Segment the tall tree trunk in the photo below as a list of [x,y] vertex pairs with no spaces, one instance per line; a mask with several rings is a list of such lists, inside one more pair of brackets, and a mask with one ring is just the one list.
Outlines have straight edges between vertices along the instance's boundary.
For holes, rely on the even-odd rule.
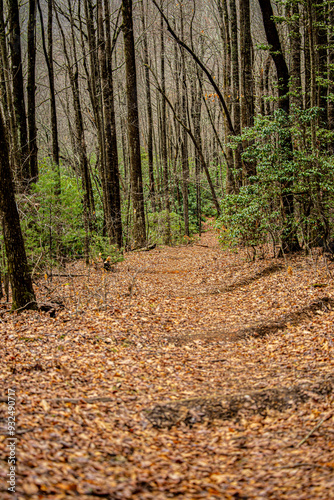
[[[239,61],[238,38],[238,28],[236,4],[236,0],[229,0],[230,16],[231,44],[231,64],[232,86],[232,109],[233,125],[236,136],[241,133],[241,124],[240,101],[240,80]],[[239,143],[237,148],[234,151],[234,156],[235,180],[237,189],[241,186],[242,176],[241,144]]]
[[[276,68],[278,84],[279,108],[285,113],[287,118],[289,115],[289,73],[282,49],[274,17],[272,6],[270,0],[259,0],[265,30],[268,44],[271,46],[270,52]],[[294,218],[294,211],[293,180],[285,179],[281,181],[282,197],[282,205],[284,228],[282,232],[282,247],[284,252],[293,252],[301,250],[297,237]],[[288,156],[288,160],[292,160],[292,144],[291,135],[283,132],[280,139],[282,151],[285,151]]]
[[[163,176],[162,175],[163,183],[163,190],[164,208],[166,211],[166,224],[164,238],[164,242],[167,246],[171,241],[170,220],[169,211],[170,213],[169,190],[169,178],[168,169],[167,146],[167,125],[166,120],[167,120],[165,95],[166,91],[165,64],[165,52],[164,29],[164,22],[161,14],[160,31],[160,51],[161,73],[161,86],[162,90],[161,109],[161,153]],[[161,1],[161,8],[163,11],[163,4]]]
[[46,41],[43,15],[39,0],[37,0],[37,6],[39,11],[42,40],[43,51],[48,73],[49,88],[50,96],[50,113],[52,145],[52,159],[55,165],[57,176],[56,195],[59,196],[61,191],[60,182],[59,157],[58,123],[57,122],[56,96],[55,91],[54,72],[53,59],[53,0],[48,0],[47,35],[47,39]]
[[35,75],[36,61],[36,0],[29,0],[29,13],[27,35],[28,40],[27,43],[28,67],[27,92],[27,106],[29,153],[29,171],[30,181],[37,182],[38,178],[38,165],[37,161],[38,157],[37,138],[36,113],[35,97],[36,79]]
[[310,34],[309,32],[310,28],[309,23],[307,1],[305,7],[304,5],[302,10],[303,16],[303,33],[304,47],[303,45],[304,53],[304,104],[304,109],[308,109],[311,105],[311,85],[310,62]]
[[301,44],[300,23],[299,4],[292,0],[291,3],[287,5],[287,14],[289,21],[288,25],[290,41],[291,58],[290,83],[291,103],[295,108],[302,108],[302,94],[301,71]]
[[26,114],[25,105],[23,75],[21,49],[21,38],[20,21],[18,0],[12,0],[8,3],[9,15],[10,37],[11,60],[13,101],[15,116],[15,123],[17,130],[20,152],[20,163],[17,172],[17,178],[22,189],[27,186],[30,180],[29,163],[29,153]]
[[[185,235],[189,237],[189,202],[188,198],[189,172],[188,145],[188,134],[184,127],[182,133],[181,152],[182,174],[182,184],[183,206],[183,213],[185,229]],[[186,63],[184,49],[181,47],[181,69],[182,73],[181,106],[181,114],[183,123],[187,126],[187,88],[186,67]],[[183,14],[182,3],[180,7],[181,37],[182,41],[184,39]]]
[[19,152],[17,130],[15,124],[15,115],[12,91],[10,84],[11,79],[10,66],[8,55],[8,50],[6,36],[6,30],[4,18],[3,0],[0,0],[0,44],[1,64],[3,72],[3,79],[4,77],[2,92],[2,96],[1,96],[5,114],[6,124],[6,130],[8,133],[8,138],[10,150],[10,160],[13,172],[21,162]]
[[58,25],[61,34],[63,47],[70,83],[72,93],[75,118],[75,145],[79,158],[82,181],[83,197],[83,213],[85,232],[85,255],[86,263],[89,264],[89,236],[90,232],[93,228],[94,212],[94,201],[87,157],[85,135],[80,96],[79,83],[79,76],[78,63],[76,51],[76,45],[74,33],[74,24],[72,8],[69,0],[68,1],[68,7],[70,22],[73,57],[73,61],[70,59],[65,35],[57,10],[55,11]]
[[153,212],[157,211],[156,210],[156,199],[154,175],[153,152],[153,120],[152,103],[150,83],[149,68],[149,57],[147,36],[145,22],[144,5],[143,0],[141,0],[141,18],[143,35],[143,55],[144,65],[145,79],[146,101],[147,112],[148,128],[147,150],[148,154],[148,165],[149,177],[150,195]]
[[124,46],[126,73],[126,87],[128,114],[128,128],[131,176],[131,188],[133,211],[133,220],[134,226],[133,237],[135,242],[135,246],[140,247],[145,246],[146,236],[143,187],[142,178],[141,156],[140,145],[138,106],[136,66],[132,10],[132,0],[122,0],[122,8],[123,22],[122,27],[124,39]]
[[[239,0],[240,24],[240,41],[241,65],[240,69],[241,81],[240,91],[241,109],[241,128],[242,130],[247,127],[252,127],[254,123],[254,90],[253,67],[253,56],[250,17],[250,5],[249,0]],[[254,162],[244,162],[244,182],[247,182],[248,178],[256,174],[256,166]],[[250,145],[248,143],[243,143],[243,149]]]
[[328,43],[327,34],[327,4],[324,2],[320,2],[315,5],[316,21],[316,38],[317,60],[316,77],[317,75],[317,105],[320,109],[319,120],[319,124],[321,127],[328,128],[327,117],[327,101],[328,85],[326,80],[327,72],[327,47]]
[[[334,101],[333,97],[334,93],[334,6],[330,4],[328,7],[329,9],[329,24],[328,43],[329,47],[328,54],[328,72],[329,86],[328,90],[329,96],[333,96],[328,100],[328,126],[329,130],[334,131]],[[329,142],[329,151],[332,156],[334,153],[334,141],[332,138]]]
[[104,182],[105,190],[104,194],[107,211],[105,214],[108,235],[112,241],[120,247],[122,246],[122,223],[121,218],[120,193],[118,163],[116,130],[114,106],[114,98],[111,59],[110,19],[107,1],[104,1],[104,10],[105,24],[103,21],[102,0],[97,0],[98,29],[98,53],[101,79],[102,99],[102,109],[105,155],[105,184]]
[[25,309],[37,309],[37,304],[29,271],[23,238],[20,225],[20,221],[14,194],[14,188],[9,161],[9,155],[5,129],[2,118],[2,114],[0,112],[0,216],[2,224],[7,259],[12,292],[12,310]]
[[[195,64],[193,64],[191,82],[191,115],[193,124],[194,136],[199,148],[202,149],[201,124],[202,89],[202,83],[203,73],[196,70]],[[198,227],[199,235],[201,235],[202,226],[201,221],[202,216],[201,213],[201,188],[200,177],[202,164],[201,163],[200,156],[197,150],[195,148],[195,173],[196,195],[196,216]]]
[[[231,40],[229,26],[229,20],[227,0],[218,0],[218,8],[220,19],[220,27],[221,37],[223,42],[224,52],[223,86],[225,90],[225,96],[231,96]],[[236,190],[234,175],[233,171],[234,167],[233,151],[230,147],[226,147],[226,193],[229,194],[234,193]],[[232,134],[228,127],[226,114],[225,116],[225,142],[228,143]],[[230,99],[227,99],[228,111],[231,112],[231,103]]]

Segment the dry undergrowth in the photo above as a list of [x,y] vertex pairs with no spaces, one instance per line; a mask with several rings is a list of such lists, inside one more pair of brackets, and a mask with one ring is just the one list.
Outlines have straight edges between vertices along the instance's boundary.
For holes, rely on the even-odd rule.
[[[321,258],[298,256],[282,261],[269,258],[249,263],[243,251],[234,254],[220,250],[213,233],[207,232],[198,245],[129,253],[113,272],[85,268],[80,262],[68,268],[69,273],[36,283],[36,291],[47,312],[26,312],[19,315],[10,315],[6,304],[0,305],[1,379],[1,401],[6,401],[8,388],[14,388],[16,393],[17,500],[46,498],[58,500],[74,496],[83,500],[105,499],[164,499],[177,497],[187,499],[331,499],[334,486],[333,347],[334,290],[331,265]],[[7,492],[7,406],[2,402],[0,418],[0,498],[15,498]]]

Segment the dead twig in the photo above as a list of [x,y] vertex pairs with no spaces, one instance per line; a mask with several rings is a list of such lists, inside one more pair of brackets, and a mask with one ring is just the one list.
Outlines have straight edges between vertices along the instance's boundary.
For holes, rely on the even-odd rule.
[[319,427],[326,421],[334,415],[334,411],[331,411],[320,420],[312,430],[308,433],[306,437],[301,440],[296,446],[296,448],[298,448],[304,444]]

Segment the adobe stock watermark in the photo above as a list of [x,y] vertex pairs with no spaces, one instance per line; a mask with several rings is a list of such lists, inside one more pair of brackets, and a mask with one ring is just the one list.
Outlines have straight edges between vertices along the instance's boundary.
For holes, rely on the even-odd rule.
[[16,396],[15,389],[8,389],[8,415],[7,419],[8,435],[8,442],[7,446],[8,452],[8,462],[9,470],[7,475],[8,477],[7,483],[9,484],[8,491],[15,493],[16,483],[16,436],[15,438],[16,430]]

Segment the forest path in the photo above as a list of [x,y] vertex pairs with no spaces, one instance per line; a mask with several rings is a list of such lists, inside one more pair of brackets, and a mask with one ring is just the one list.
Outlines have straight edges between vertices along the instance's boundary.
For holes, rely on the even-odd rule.
[[[333,485],[333,406],[333,308],[334,286],[330,275],[333,264],[325,264],[323,260],[298,256],[282,261],[269,258],[249,263],[245,250],[233,253],[220,249],[214,232],[208,231],[193,245],[170,248],[160,247],[148,252],[130,252],[112,273],[85,267],[81,262],[69,266],[70,275],[54,277],[52,282],[42,279],[35,285],[40,301],[63,301],[65,308],[55,310],[55,318],[46,313],[26,312],[13,316],[3,309],[0,318],[0,346],[3,357],[0,381],[2,401],[6,400],[8,388],[15,388],[17,419],[17,448],[20,458],[17,485],[18,498],[61,500],[73,496],[86,500],[99,498],[164,500],[175,496],[189,500],[200,498],[247,499],[331,499]],[[0,451],[6,454],[6,405],[1,404]],[[0,478],[0,497],[8,500],[6,478],[4,473]],[[318,427],[303,445],[298,445],[319,422]],[[0,463],[5,472],[7,461]]]

